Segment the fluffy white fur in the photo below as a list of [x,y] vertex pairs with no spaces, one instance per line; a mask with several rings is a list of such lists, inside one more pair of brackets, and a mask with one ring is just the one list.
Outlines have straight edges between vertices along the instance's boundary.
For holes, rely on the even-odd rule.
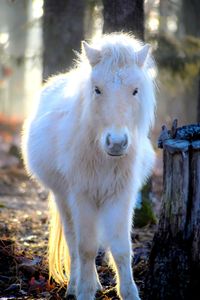
[[[154,152],[148,137],[149,129],[153,122],[155,105],[154,86],[151,70],[154,66],[149,49],[149,44],[144,46],[132,36],[120,33],[107,35],[89,45],[83,41],[83,50],[75,67],[71,72],[54,77],[48,81],[41,92],[36,110],[25,123],[22,149],[27,170],[50,190],[51,196],[51,219],[49,249],[49,260],[50,274],[60,283],[68,282],[67,294],[75,294],[78,300],[93,300],[96,290],[101,288],[95,266],[95,257],[100,246],[110,251],[116,268],[119,293],[124,300],[139,300],[139,294],[133,278],[131,264],[132,250],[130,236],[132,225],[132,217],[137,193],[146,179],[150,174],[154,161]],[[128,145],[121,157],[109,156],[105,149],[106,134],[110,134],[112,141],[119,141],[125,133],[128,137]],[[100,92],[96,92],[96,87]],[[136,89],[137,93],[133,94]]]

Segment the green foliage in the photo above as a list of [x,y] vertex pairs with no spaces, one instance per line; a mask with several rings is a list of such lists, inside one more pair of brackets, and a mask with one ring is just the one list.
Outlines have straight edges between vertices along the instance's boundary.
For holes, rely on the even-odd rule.
[[143,227],[150,224],[156,224],[157,222],[157,220],[153,210],[152,204],[149,198],[149,195],[151,187],[150,182],[149,182],[143,187],[142,194],[142,199],[141,208],[137,208],[135,209],[134,222],[134,226],[137,227]]
[[165,35],[158,35],[150,38],[150,42],[155,43],[156,41],[157,47],[154,53],[158,65],[161,69],[166,70],[173,74],[173,75],[181,77],[183,80],[189,77],[192,79],[198,75],[200,70],[200,39],[192,36],[187,36],[180,40],[179,40],[174,37],[169,36]]

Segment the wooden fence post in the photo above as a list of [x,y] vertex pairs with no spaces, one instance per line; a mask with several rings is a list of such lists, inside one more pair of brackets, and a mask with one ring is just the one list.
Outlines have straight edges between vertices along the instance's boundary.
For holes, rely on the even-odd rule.
[[154,238],[149,259],[149,268],[145,284],[144,300],[195,300],[200,299],[200,295],[199,291],[200,285],[200,124],[184,126],[177,129],[177,121],[174,121],[172,128],[170,131],[164,126],[159,140],[159,145],[163,150],[163,160],[164,164],[163,179],[164,183],[161,213],[157,231]]

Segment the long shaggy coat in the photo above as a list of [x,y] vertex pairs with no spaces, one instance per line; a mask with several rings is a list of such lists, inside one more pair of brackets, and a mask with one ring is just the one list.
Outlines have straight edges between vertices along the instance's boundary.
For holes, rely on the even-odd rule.
[[41,91],[35,110],[25,123],[24,128],[22,148],[27,171],[49,189],[51,197],[50,204],[49,271],[57,282],[68,284],[67,295],[75,295],[78,300],[93,300],[96,290],[101,288],[95,265],[95,257],[100,246],[107,250],[110,254],[110,260],[115,267],[117,278],[117,286],[120,296],[125,300],[139,300],[139,294],[133,278],[131,266],[131,245],[130,234],[132,226],[133,212],[137,194],[142,185],[151,172],[154,161],[154,152],[148,137],[149,131],[154,119],[155,98],[152,71],[154,67],[150,52],[150,46],[143,44],[130,35],[122,33],[118,33],[104,36],[99,40],[89,45],[83,41],[82,52],[74,69],[67,73],[56,76],[50,79]]

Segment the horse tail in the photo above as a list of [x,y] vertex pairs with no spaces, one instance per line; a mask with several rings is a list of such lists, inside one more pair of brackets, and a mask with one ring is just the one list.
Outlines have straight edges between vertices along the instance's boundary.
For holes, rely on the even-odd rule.
[[66,240],[64,236],[63,227],[60,218],[59,212],[53,196],[50,193],[49,200],[49,209],[50,213],[49,216],[50,220],[49,229],[49,256],[48,254],[49,260],[49,277],[55,278],[53,279],[58,283],[63,285],[68,283],[69,282],[70,270],[70,258],[69,251]]

